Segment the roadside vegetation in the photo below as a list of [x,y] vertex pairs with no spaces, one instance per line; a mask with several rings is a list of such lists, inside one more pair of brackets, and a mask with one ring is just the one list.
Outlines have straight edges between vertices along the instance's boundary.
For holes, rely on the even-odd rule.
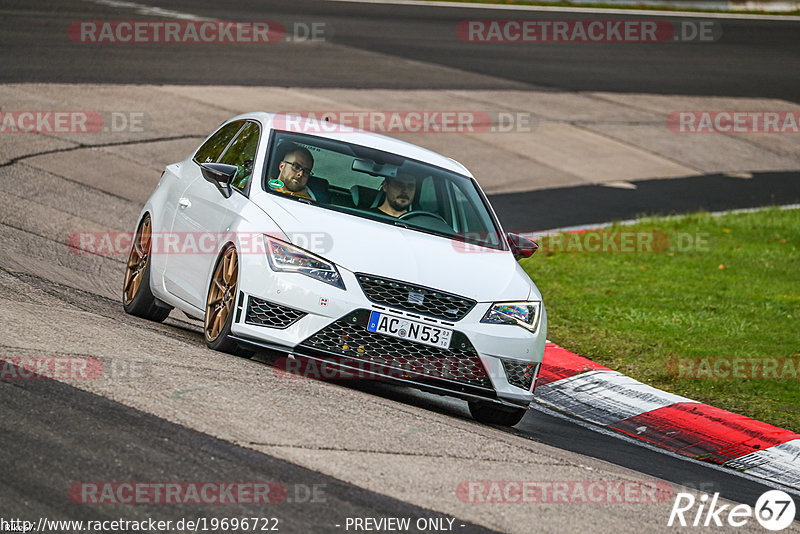
[[616,225],[596,231],[540,237],[540,252],[521,263],[542,291],[548,314],[548,338],[560,346],[661,389],[800,433],[800,209],[772,209],[715,216],[703,213],[679,217],[641,219],[634,225]]

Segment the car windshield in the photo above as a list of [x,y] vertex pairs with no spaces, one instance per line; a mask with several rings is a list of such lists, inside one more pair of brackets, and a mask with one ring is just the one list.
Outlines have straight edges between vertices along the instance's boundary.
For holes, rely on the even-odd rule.
[[359,217],[495,249],[506,249],[498,225],[481,193],[471,178],[428,164],[391,153],[342,141],[295,133],[274,132],[263,185],[266,191]]

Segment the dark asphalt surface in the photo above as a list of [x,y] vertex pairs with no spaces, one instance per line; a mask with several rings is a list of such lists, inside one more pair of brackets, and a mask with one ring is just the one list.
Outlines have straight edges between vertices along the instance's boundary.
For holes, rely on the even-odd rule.
[[641,215],[666,215],[692,213],[703,210],[708,212],[800,203],[800,171],[788,172],[754,172],[752,178],[738,178],[717,174],[684,178],[645,180],[633,182],[637,189],[617,188],[599,185],[593,185],[504,194],[490,195],[490,200],[506,231],[526,232],[636,218]]
[[[440,514],[371,492],[273,457],[228,443],[65,384],[47,379],[12,380],[0,380],[0,402],[6,416],[0,419],[0,461],[3,466],[0,478],[0,518],[101,521],[119,519],[138,521],[149,519],[176,521],[185,518],[263,517],[279,519],[280,532],[343,532],[340,526],[347,517],[444,517]],[[719,492],[723,497],[752,505],[770,487],[724,472],[645,449],[637,444],[596,432],[534,409],[510,432],[528,439],[622,465],[636,471],[708,493]],[[264,505],[241,504],[210,505],[182,504],[86,504],[75,502],[69,489],[78,482],[273,482],[286,487],[286,501]],[[456,417],[470,418],[464,403],[404,388],[375,383],[347,386]],[[459,533],[491,532],[486,529],[457,519]]]
[[[688,462],[683,459],[644,448],[640,444],[595,431],[538,408],[534,406],[520,423],[508,431],[531,440],[624,466],[638,472],[711,494],[718,492],[725,498],[745,503],[754,503],[760,495],[770,488],[758,482],[749,480],[728,472]],[[457,417],[470,418],[466,405],[455,400],[431,395],[409,389],[380,384],[365,384],[354,387],[398,401],[422,407]],[[800,503],[800,497],[795,497],[796,502]]]
[[[715,43],[613,44],[555,44],[539,45],[463,43],[454,32],[460,20],[509,18],[508,14],[492,11],[355,4],[303,0],[218,2],[209,0],[149,0],[144,3],[223,20],[276,20],[288,26],[294,22],[325,22],[333,33],[329,45],[97,45],[73,43],[67,39],[68,24],[82,20],[158,20],[154,17],[77,0],[5,0],[0,7],[0,45],[4,59],[0,82],[233,84],[320,87],[506,89],[519,81],[532,87],[572,91],[600,91],[780,98],[800,103],[800,23],[721,20],[722,38]],[[196,507],[131,507],[78,505],[68,500],[69,485],[80,480],[272,480],[287,484],[326,484],[327,503],[318,507],[289,502],[259,511],[256,515],[280,517],[284,532],[333,531],[332,522],[346,516],[425,516],[431,512],[342,483],[275,458],[232,445],[63,384],[46,380],[0,381],[0,402],[5,416],[0,421],[0,512],[1,516],[74,518],[83,519],[197,516]],[[768,173],[744,181],[720,176],[640,182],[637,190],[618,190],[596,186],[494,196],[492,200],[508,230],[531,230],[598,222],[640,214],[721,209],[800,201],[797,176],[791,173]],[[512,432],[540,442],[599,458],[737,501],[753,504],[765,485],[659,453],[534,410]],[[467,417],[463,405],[406,390],[368,384],[373,393],[461,417]],[[401,78],[393,74],[393,64],[407,59],[460,69],[488,77],[466,81],[447,73],[431,77]],[[539,19],[588,18],[592,16],[517,12],[512,18]],[[228,505],[223,510],[203,507],[202,516],[236,515]],[[381,53],[368,63],[353,59],[365,51]]]
[[[279,532],[342,532],[347,517],[445,517],[440,514],[368,491],[273,457],[255,452],[163,420],[104,398],[49,379],[0,380],[0,401],[4,417],[0,418],[0,453],[2,468],[0,476],[0,518],[16,518],[36,522],[42,517],[54,520],[165,520],[259,517],[276,519]],[[105,500],[106,504],[86,504],[81,502],[80,493],[70,493],[72,486],[79,483],[127,482],[162,483],[186,482],[275,483],[285,488],[285,496],[275,485],[270,491],[278,502],[263,504],[235,503],[202,505],[192,504],[107,504],[115,497],[92,492]],[[492,532],[488,529],[457,520],[460,532]],[[263,525],[276,526],[272,521],[259,523],[259,533]]]
[[[140,2],[212,19],[232,21],[276,21],[291,29],[295,23],[325,23],[326,40],[334,45],[285,42],[270,44],[95,44],[70,42],[66,34],[71,23],[89,20],[165,20],[158,17],[77,0],[5,0],[0,8],[3,30],[0,34],[0,48],[5,52],[0,82],[70,82],[212,84],[371,88],[507,88],[510,82],[568,91],[600,91],[780,98],[800,102],[800,22],[716,19],[721,37],[714,42],[664,43],[479,43],[459,41],[456,29],[460,21],[472,19],[524,19],[528,20],[619,19],[653,20],[649,14],[626,16],[524,12],[332,2],[313,0],[239,0],[225,3],[212,0],[164,0]],[[419,76],[399,75],[395,68],[405,58],[488,76],[479,80],[458,77],[449,72]],[[381,53],[367,59],[360,53],[364,51]]]

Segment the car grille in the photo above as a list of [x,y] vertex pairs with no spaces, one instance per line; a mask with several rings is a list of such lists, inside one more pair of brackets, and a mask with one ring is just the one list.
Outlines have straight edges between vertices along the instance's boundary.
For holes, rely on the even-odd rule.
[[[444,349],[368,331],[367,326],[370,310],[358,310],[333,323],[302,342],[300,346],[323,351],[338,356],[342,356],[399,371],[402,377],[414,380],[437,379],[493,390],[492,384],[477,352],[465,335],[459,332],[453,332],[450,349]],[[390,376],[399,376],[397,372]]]
[[248,324],[283,329],[293,324],[306,315],[307,313],[250,296],[248,299],[248,306],[245,321]]
[[377,304],[397,308],[448,321],[457,321],[463,319],[476,304],[474,300],[441,291],[396,280],[388,279],[360,273],[356,275],[362,289],[369,300]]
[[512,385],[529,391],[536,373],[537,365],[539,364],[533,363],[521,362],[510,360],[501,360],[505,370],[508,382]]

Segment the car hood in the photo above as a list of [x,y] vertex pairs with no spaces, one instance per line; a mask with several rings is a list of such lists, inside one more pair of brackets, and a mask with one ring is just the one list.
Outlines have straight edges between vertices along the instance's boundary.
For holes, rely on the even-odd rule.
[[369,220],[292,200],[269,195],[261,198],[259,204],[285,233],[288,241],[327,259],[352,272],[365,273],[400,280],[449,292],[484,302],[507,300],[541,299],[539,292],[510,252],[474,247],[466,249],[463,243],[413,230]]

